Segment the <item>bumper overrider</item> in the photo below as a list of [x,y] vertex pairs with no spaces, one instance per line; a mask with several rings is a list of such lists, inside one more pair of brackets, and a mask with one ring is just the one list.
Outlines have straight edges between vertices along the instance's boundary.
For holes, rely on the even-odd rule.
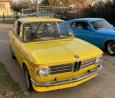
[[102,71],[103,67],[101,64],[97,69],[94,70],[87,73],[86,74],[79,77],[66,80],[60,81],[55,81],[47,83],[37,83],[33,80],[31,79],[33,87],[35,91],[42,92],[54,90],[66,88],[73,87],[85,82],[93,78],[98,75],[98,73]]

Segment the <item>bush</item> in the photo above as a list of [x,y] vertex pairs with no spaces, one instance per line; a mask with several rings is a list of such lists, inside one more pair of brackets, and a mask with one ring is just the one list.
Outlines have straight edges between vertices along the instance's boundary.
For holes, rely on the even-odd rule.
[[86,18],[84,17],[93,17],[100,18],[104,18],[112,24],[115,25],[115,0],[112,2],[110,2],[110,1],[106,3],[103,3],[101,2],[96,5],[95,6],[84,9],[82,16],[82,17]]

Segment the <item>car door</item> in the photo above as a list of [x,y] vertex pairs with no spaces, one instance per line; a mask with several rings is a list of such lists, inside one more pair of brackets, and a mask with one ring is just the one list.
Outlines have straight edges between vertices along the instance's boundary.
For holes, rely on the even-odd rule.
[[86,41],[91,42],[89,43],[94,43],[94,38],[93,40],[94,36],[94,31],[88,22],[78,21],[76,22],[74,22],[70,25],[73,31],[75,36]]
[[14,31],[14,35],[12,39],[11,38],[12,42],[11,40],[12,44],[12,47],[17,60],[19,62],[20,66],[21,64],[23,53],[22,54],[23,50],[22,44],[23,42],[22,43],[23,39],[23,24],[19,21],[18,20],[15,24],[15,27],[13,33]]

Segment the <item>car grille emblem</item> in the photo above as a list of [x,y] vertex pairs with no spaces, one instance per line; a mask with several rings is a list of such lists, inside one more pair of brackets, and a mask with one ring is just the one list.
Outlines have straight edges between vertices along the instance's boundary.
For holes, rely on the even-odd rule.
[[75,58],[80,58],[79,55],[75,55]]

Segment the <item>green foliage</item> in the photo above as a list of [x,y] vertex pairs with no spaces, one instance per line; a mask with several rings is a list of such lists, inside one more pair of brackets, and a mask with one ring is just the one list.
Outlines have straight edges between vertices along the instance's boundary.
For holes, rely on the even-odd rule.
[[44,5],[49,5],[49,0],[43,0],[42,3]]
[[115,0],[112,1],[114,2],[110,2],[110,1],[106,3],[99,2],[99,3],[92,7],[86,8],[83,12],[82,18],[83,17],[91,17],[104,18],[110,22],[111,24],[115,25]]

